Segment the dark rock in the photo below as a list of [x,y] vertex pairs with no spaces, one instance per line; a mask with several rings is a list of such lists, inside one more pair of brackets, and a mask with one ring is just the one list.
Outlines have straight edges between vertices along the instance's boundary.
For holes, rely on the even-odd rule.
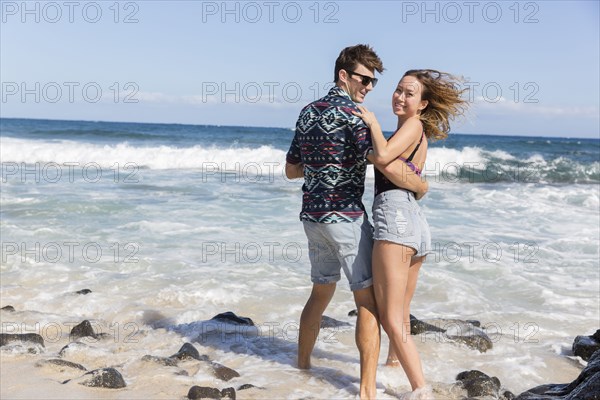
[[502,393],[502,398],[505,400],[514,400],[516,397],[513,393],[507,390]]
[[81,382],[79,384],[90,387],[98,387],[115,389],[122,388],[126,387],[126,384],[122,376],[116,369],[112,368],[104,368],[100,369],[94,370],[83,375]]
[[88,349],[93,348],[93,347],[85,343],[76,341],[77,342],[72,342],[64,346],[63,347],[58,353],[59,357],[62,357],[66,356],[69,351],[75,352],[79,350],[87,351]]
[[45,348],[44,341],[41,335],[33,333],[21,334],[8,334],[4,333],[0,335],[0,347],[4,346],[10,343],[17,342],[32,342],[40,345]]
[[89,320],[85,320],[71,329],[70,336],[70,340],[73,341],[83,337],[88,337],[97,338],[97,335],[95,333]]
[[572,348],[574,355],[580,357],[587,362],[591,356],[594,352],[600,349],[600,328],[593,335],[587,336],[577,336],[574,341]]
[[467,395],[471,397],[482,396],[493,396],[498,397],[500,389],[500,381],[498,378],[487,375],[480,371],[474,370],[462,372],[456,376],[456,380],[461,381],[463,385],[463,388],[467,390]]
[[431,331],[444,333],[444,337],[450,341],[464,343],[469,347],[484,352],[493,347],[493,343],[484,330],[472,322],[479,323],[476,321],[466,321],[455,319],[431,319],[426,322],[420,321],[411,315],[411,334],[417,334]]
[[208,387],[194,386],[189,389],[187,397],[191,400],[200,399],[221,399],[222,397],[221,391],[219,389]]
[[232,369],[221,364],[215,362],[211,362],[211,367],[212,365],[214,375],[218,378],[224,381],[228,381],[236,377],[239,377],[240,375],[238,372]]
[[[528,391],[521,393],[516,399],[535,399],[538,397],[527,397],[533,395],[541,395],[547,392],[558,392],[569,384],[545,384],[543,385],[537,386],[528,390]],[[545,396],[544,398],[552,399],[550,398],[562,399],[562,396],[556,397]]]
[[211,320],[214,320],[241,325],[255,326],[254,322],[250,318],[237,316],[234,312],[229,311],[224,313],[219,314],[213,317]]
[[142,319],[143,323],[150,326],[155,329],[166,328],[172,325],[177,325],[176,321],[166,316],[160,312],[155,310],[144,310],[142,315]]
[[415,335],[420,334],[426,332],[445,332],[445,330],[437,326],[419,320],[411,314],[410,317],[411,335]]
[[36,345],[28,346],[27,347],[27,352],[30,354],[39,354],[43,353],[43,348],[38,344],[34,344]]
[[204,355],[200,356],[198,350],[190,343],[185,343],[176,354],[174,354],[168,358],[174,359],[173,358],[181,360],[185,360],[194,359],[201,361],[209,361],[208,356]]
[[483,334],[477,334],[479,335],[467,336],[448,336],[448,338],[452,339],[458,342],[461,342],[465,344],[469,347],[473,349],[477,350],[483,353],[492,348],[493,344],[491,340],[487,335]]
[[37,363],[36,366],[41,367],[45,365],[53,365],[55,366],[68,368],[81,370],[84,371],[88,371],[85,367],[80,364],[60,359],[49,359],[47,360],[43,360]]
[[470,380],[463,381],[463,384],[469,396],[484,396],[488,395],[496,397],[499,395],[500,386],[500,382],[498,378],[493,377],[491,378],[478,378]]
[[258,388],[255,385],[251,384],[244,384],[240,386],[239,386],[237,390],[239,391],[244,390],[250,389],[253,388]]
[[222,398],[227,398],[233,400],[237,399],[236,398],[236,392],[234,388],[230,387],[221,390],[221,394]]
[[565,399],[566,400],[600,400],[600,373],[597,373],[592,376],[583,384],[573,389]]
[[[474,320],[468,320],[466,321],[454,319],[434,319],[428,320],[429,322],[422,321],[410,314],[411,334],[416,335],[428,332],[440,332],[445,334],[444,337],[450,341],[462,343],[473,349],[483,352],[493,348],[493,343],[489,336],[484,331],[481,327],[481,322]],[[355,315],[357,310],[353,310],[348,315]]]
[[452,319],[433,319],[428,322],[421,321],[412,315],[410,315],[411,329],[411,334],[415,335],[427,332],[441,332],[445,334],[445,337],[451,341],[463,343],[469,347],[480,351],[485,352],[493,347],[493,342],[485,332],[480,328],[481,322],[474,320],[467,320],[467,321]]
[[166,366],[177,366],[177,360],[173,358],[161,357],[149,355],[146,355],[142,357],[142,361],[151,362],[152,362]]
[[9,305],[2,307],[0,310],[10,312],[14,312],[15,310],[15,308],[13,306]]
[[444,337],[450,341],[462,343],[473,349],[479,350],[481,352],[485,352],[493,347],[493,342],[480,326],[481,322],[474,320],[468,320],[466,321],[454,319],[432,319],[427,322],[419,320],[411,314],[410,316],[411,330],[411,335],[416,335],[428,332],[439,332],[444,333]]
[[89,289],[81,289],[83,290],[76,291],[75,294],[86,295],[90,293],[91,293],[93,292]]
[[473,370],[469,371],[464,371],[458,374],[456,378],[457,380],[462,382],[463,388],[467,390],[468,396],[484,396],[489,395],[498,397],[501,385],[499,379],[495,377],[490,377],[486,374],[477,370]]
[[479,378],[490,378],[488,375],[480,371],[476,370],[471,370],[469,371],[464,371],[458,374],[455,379],[459,381],[460,381]]
[[351,310],[348,314],[348,316],[355,317],[359,316],[358,315],[358,311],[355,309],[353,310]]
[[583,369],[578,378],[569,384],[551,384],[541,385],[528,390],[517,396],[516,400],[600,400],[600,350],[596,350],[590,358],[587,366]]
[[352,326],[351,324],[346,322],[340,321],[330,317],[324,315],[322,316],[321,325],[320,323],[321,328],[335,328],[345,326]]

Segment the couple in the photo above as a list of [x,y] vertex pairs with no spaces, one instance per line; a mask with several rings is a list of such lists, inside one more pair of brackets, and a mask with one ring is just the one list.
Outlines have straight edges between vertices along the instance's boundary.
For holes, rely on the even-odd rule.
[[[448,119],[462,113],[464,102],[452,76],[432,70],[412,70],[405,73],[392,95],[392,109],[398,120],[397,129],[388,142],[385,138],[375,116],[364,107],[357,106],[376,85],[375,70],[381,73],[384,68],[378,55],[368,45],[357,45],[343,49],[335,63],[334,86],[326,96],[308,105],[301,111],[293,140],[286,158],[286,174],[288,178],[304,178],[302,208],[300,215],[308,241],[313,289],[301,315],[299,336],[298,365],[300,369],[310,369],[310,357],[318,335],[322,316],[334,293],[342,268],[349,281],[357,308],[356,341],[360,356],[360,397],[370,399],[376,396],[376,375],[380,343],[380,322],[390,339],[387,365],[401,364],[410,382],[414,394],[423,393],[426,386],[418,353],[410,334],[410,303],[416,287],[418,272],[431,246],[429,227],[416,201],[428,191],[428,185],[419,178],[425,161],[429,139],[445,138],[449,130]],[[375,198],[373,206],[374,229],[368,220],[362,200],[367,160],[375,165]]]

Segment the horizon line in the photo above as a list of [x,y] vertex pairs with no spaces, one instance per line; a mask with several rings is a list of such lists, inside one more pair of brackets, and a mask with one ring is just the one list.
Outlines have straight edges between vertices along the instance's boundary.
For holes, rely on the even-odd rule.
[[[17,120],[51,121],[74,122],[103,123],[137,124],[168,125],[206,126],[213,127],[251,128],[282,129],[294,131],[296,127],[259,126],[247,125],[226,125],[208,124],[192,123],[170,122],[153,122],[131,121],[88,120],[78,119],[56,119],[42,118],[20,117],[8,117],[0,116],[0,120],[10,119]],[[547,139],[555,139],[557,138],[568,139],[600,140],[600,132],[598,137],[555,136],[542,136],[522,134],[510,134],[488,133],[475,133],[453,132],[450,134],[461,135],[482,135],[487,136],[510,137],[542,138]],[[394,132],[385,130],[382,132]]]

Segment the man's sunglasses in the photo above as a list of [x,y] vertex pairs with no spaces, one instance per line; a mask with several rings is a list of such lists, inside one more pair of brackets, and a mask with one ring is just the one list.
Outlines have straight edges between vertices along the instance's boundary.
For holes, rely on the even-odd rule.
[[367,86],[371,83],[373,88],[375,87],[378,81],[378,78],[375,78],[367,76],[351,71],[346,70],[346,72],[350,75],[356,75],[360,77],[362,85]]

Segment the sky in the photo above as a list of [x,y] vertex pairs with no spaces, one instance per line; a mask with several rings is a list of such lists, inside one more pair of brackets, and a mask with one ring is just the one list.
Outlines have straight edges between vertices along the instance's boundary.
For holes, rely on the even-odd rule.
[[471,105],[468,115],[452,123],[453,132],[481,134],[600,138],[599,1],[161,1],[0,1],[0,52],[0,117],[255,126],[293,128],[302,106],[325,95],[332,84],[335,59],[344,47],[361,43],[372,45],[386,67],[376,88],[366,97],[364,105],[376,113],[385,131],[395,129],[395,118],[391,111],[391,94],[406,69],[433,68],[463,77]]

